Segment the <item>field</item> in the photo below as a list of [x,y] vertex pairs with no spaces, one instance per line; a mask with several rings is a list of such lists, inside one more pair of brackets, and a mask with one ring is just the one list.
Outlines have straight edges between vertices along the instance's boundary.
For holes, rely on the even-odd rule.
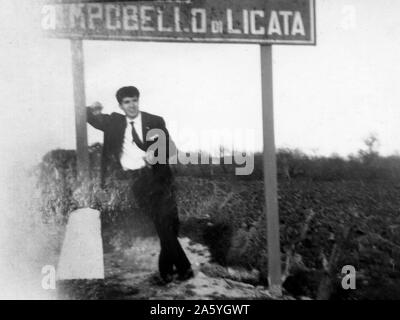
[[[346,161],[337,157],[323,158],[311,158],[296,151],[284,150],[278,153],[280,226],[283,279],[283,286],[287,293],[295,297],[305,296],[320,299],[400,299],[400,293],[400,179],[400,160],[395,157],[384,158],[372,153],[365,153]],[[267,285],[266,223],[264,211],[263,185],[260,155],[255,155],[255,170],[251,176],[233,176],[233,168],[225,166],[179,166],[175,168],[178,207],[181,221],[181,234],[208,247],[215,266],[240,268],[258,275],[245,280],[254,285]],[[107,251],[112,251],[116,246],[129,248],[134,242],[136,237],[150,237],[154,235],[151,224],[147,218],[139,213],[132,216],[132,204],[127,201],[128,186],[112,186],[112,191],[104,195],[98,187],[98,168],[101,146],[97,145],[91,147],[91,158],[93,170],[93,184],[89,191],[77,189],[75,185],[75,155],[73,151],[55,150],[46,155],[34,174],[38,176],[38,186],[40,190],[40,212],[45,223],[65,224],[69,211],[84,204],[100,209],[103,215],[103,235]],[[342,277],[341,270],[344,265],[353,265],[356,270],[356,290],[343,290],[341,286]]]

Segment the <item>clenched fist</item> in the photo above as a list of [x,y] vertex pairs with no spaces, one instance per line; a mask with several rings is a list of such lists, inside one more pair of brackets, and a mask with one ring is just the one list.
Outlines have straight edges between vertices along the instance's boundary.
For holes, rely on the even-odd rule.
[[102,113],[103,107],[103,106],[100,102],[96,101],[97,102],[93,102],[90,106],[88,106],[90,109],[93,115],[98,115]]

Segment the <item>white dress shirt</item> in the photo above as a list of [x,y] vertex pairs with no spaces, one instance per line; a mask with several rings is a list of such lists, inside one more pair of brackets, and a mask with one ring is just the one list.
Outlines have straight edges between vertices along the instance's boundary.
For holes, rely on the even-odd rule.
[[132,120],[136,131],[141,141],[143,142],[142,123],[142,117],[140,111],[138,115],[135,119],[126,118],[127,125],[125,131],[120,162],[124,170],[135,170],[147,166],[143,158],[145,156],[145,152],[139,148],[133,140],[132,133],[132,126],[131,124]]

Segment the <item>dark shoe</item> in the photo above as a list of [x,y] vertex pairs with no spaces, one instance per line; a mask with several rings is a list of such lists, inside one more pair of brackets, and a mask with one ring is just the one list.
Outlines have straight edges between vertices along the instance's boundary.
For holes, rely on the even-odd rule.
[[165,284],[169,283],[173,281],[173,276],[171,274],[167,274],[162,276],[161,275],[162,280],[166,283]]
[[178,280],[183,281],[187,280],[193,277],[194,277],[194,273],[192,269],[190,268],[188,269],[183,273],[179,273],[178,276]]
[[155,274],[150,278],[150,282],[155,285],[162,286],[166,285],[171,282],[172,282],[173,278],[172,275],[168,274],[164,276],[160,276],[159,274]]

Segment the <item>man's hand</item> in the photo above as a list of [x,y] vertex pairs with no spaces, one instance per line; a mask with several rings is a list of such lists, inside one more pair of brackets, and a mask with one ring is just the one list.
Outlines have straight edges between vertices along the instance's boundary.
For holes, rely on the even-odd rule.
[[103,109],[103,106],[100,102],[96,101],[97,102],[93,102],[90,106],[87,107],[91,109],[92,114],[96,116],[97,115],[101,114]]
[[156,163],[155,162],[154,151],[147,151],[144,157],[143,156],[143,160],[145,161],[147,167],[151,167],[151,166]]

